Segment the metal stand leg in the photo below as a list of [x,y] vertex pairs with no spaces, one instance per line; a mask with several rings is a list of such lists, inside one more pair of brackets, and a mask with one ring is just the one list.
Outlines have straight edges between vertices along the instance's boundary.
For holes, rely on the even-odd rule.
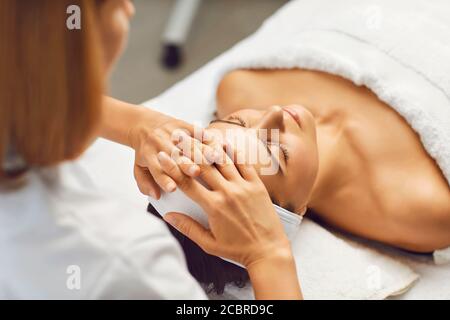
[[171,14],[163,36],[163,51],[162,62],[165,67],[171,69],[178,67],[182,60],[182,47],[186,41],[189,32],[193,21],[198,10],[201,0],[177,0]]

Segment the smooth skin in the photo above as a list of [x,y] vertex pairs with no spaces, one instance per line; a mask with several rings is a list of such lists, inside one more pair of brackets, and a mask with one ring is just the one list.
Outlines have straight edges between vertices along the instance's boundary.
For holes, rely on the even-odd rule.
[[[279,155],[281,164],[285,166],[286,174],[262,178],[270,194],[283,206],[289,205],[297,212],[305,206],[314,209],[317,218],[334,227],[356,235],[415,252],[430,252],[450,246],[450,187],[434,160],[428,155],[417,134],[395,110],[381,101],[367,87],[359,87],[340,77],[317,71],[293,69],[289,70],[236,70],[222,79],[217,94],[219,118],[228,121],[215,123],[208,127],[223,132],[227,130],[238,131],[244,135],[249,129],[264,128],[281,130],[280,142],[288,151],[290,158],[286,160],[276,144],[271,146],[273,153]],[[273,108],[279,104],[284,108]],[[297,116],[299,125],[294,124]]]
[[[146,108],[132,105],[110,98],[104,97],[103,116],[100,131],[102,137],[130,146],[136,151],[135,176],[141,191],[156,198],[160,197],[160,187],[167,192],[174,191],[177,186],[200,204],[209,216],[211,227],[210,231],[201,228],[196,222],[184,215],[177,213],[167,215],[168,222],[190,237],[208,252],[235,260],[245,265],[248,269],[257,299],[298,299],[302,297],[291,248],[273,208],[265,187],[251,167],[243,166],[235,166],[231,160],[220,169],[204,164],[202,169],[186,157],[180,157],[180,168],[169,157],[175,147],[174,136],[184,133],[188,137],[194,133],[194,126]],[[133,4],[128,0],[104,0],[98,8],[99,26],[103,41],[105,68],[105,77],[107,77],[125,45],[129,27],[129,21],[134,12]],[[191,178],[201,174],[201,169],[213,178],[210,182],[213,188],[209,191]],[[217,202],[221,204],[218,210]]]

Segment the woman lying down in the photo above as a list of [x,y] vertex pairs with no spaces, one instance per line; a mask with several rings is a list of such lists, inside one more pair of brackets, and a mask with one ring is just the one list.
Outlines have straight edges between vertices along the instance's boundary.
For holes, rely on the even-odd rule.
[[[212,121],[209,127],[216,134],[242,136],[267,129],[267,142],[260,138],[259,145],[259,163],[254,164],[274,203],[292,212],[302,214],[308,209],[308,213],[327,224],[355,235],[414,252],[429,252],[450,246],[450,190],[446,180],[433,159],[427,154],[417,135],[400,115],[381,101],[367,88],[358,86],[340,77],[320,72],[297,69],[284,70],[239,70],[229,73],[221,82],[217,94],[218,120]],[[244,284],[248,279],[245,269],[205,253],[202,249],[175,229],[171,229],[185,251],[190,271],[197,280],[220,294],[227,283]],[[278,169],[275,174],[261,174],[262,163],[267,164],[267,158],[277,163]],[[201,177],[213,182],[219,178],[212,164]],[[251,147],[247,143],[244,147],[233,146],[239,154],[246,154]],[[272,141],[270,131],[277,129],[280,137]],[[149,210],[159,216],[150,205]]]

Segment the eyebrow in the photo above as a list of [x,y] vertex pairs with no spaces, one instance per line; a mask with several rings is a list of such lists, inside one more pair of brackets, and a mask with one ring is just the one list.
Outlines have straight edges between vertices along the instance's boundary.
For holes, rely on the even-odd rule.
[[[268,143],[264,143],[261,139],[259,139],[265,146],[268,153],[273,160],[277,163],[278,167],[283,175],[284,175],[284,171],[278,159],[273,155]],[[235,125],[245,128],[246,128],[243,124],[232,121],[226,120],[217,119],[210,122],[210,124],[219,123],[223,123]]]

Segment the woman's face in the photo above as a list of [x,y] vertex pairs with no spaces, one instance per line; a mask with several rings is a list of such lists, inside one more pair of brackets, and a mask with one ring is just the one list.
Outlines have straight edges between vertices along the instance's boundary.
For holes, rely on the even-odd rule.
[[135,12],[135,8],[131,0],[99,0],[98,15],[98,19],[101,39],[103,47],[103,56],[105,75],[109,74],[112,68],[125,47],[129,31],[129,23]]
[[295,105],[281,108],[276,106],[265,110],[243,109],[231,114],[223,119],[214,121],[210,124],[209,129],[215,129],[212,134],[220,134],[222,138],[226,138],[241,155],[241,160],[254,165],[272,198],[273,202],[291,211],[299,213],[306,207],[318,170],[318,158],[315,123],[312,114],[304,107]]

